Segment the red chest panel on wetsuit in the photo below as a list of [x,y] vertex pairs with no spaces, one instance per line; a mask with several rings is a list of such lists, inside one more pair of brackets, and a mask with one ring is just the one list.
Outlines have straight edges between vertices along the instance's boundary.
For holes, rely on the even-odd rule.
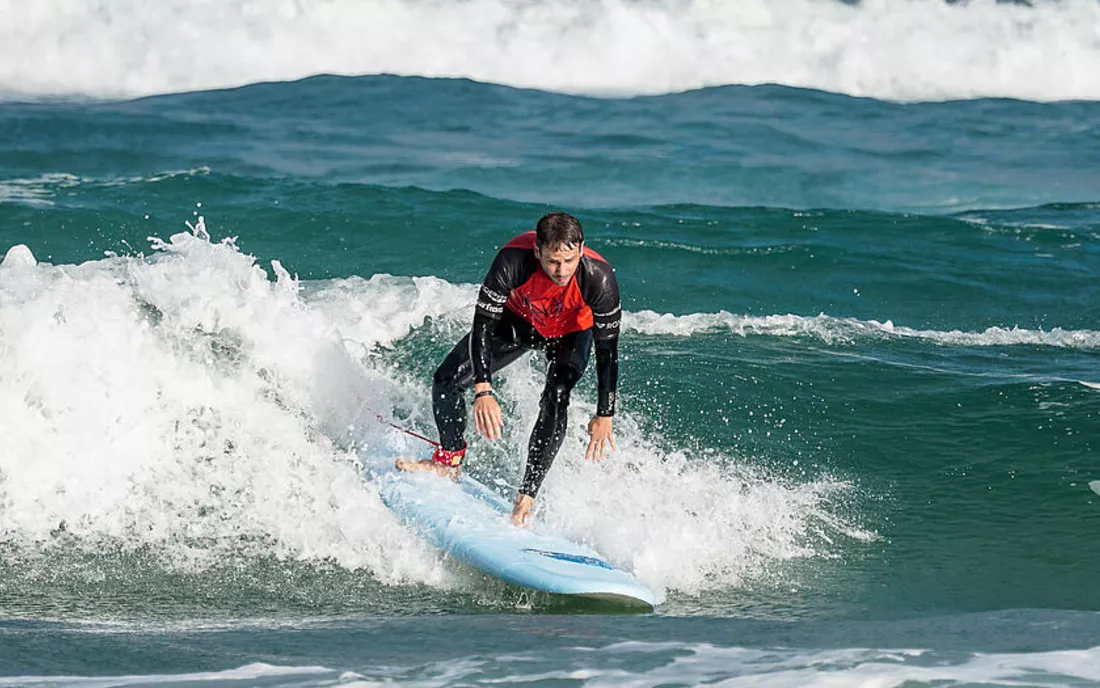
[[[507,308],[532,325],[539,334],[547,338],[554,338],[593,327],[593,311],[584,300],[575,275],[565,287],[556,285],[543,270],[539,267],[529,279],[510,293],[506,303]],[[532,231],[520,235],[511,240],[504,248],[524,248],[533,250],[536,242],[536,233]],[[599,254],[585,246],[583,256],[606,262]]]

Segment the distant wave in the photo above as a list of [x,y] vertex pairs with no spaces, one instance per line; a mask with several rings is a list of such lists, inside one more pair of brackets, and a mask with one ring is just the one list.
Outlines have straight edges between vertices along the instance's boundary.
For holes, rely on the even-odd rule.
[[774,83],[891,100],[928,101],[984,97],[1011,97],[1029,100],[1100,99],[1100,45],[1096,39],[1100,4],[1092,0],[1023,3],[866,0],[858,3],[814,0],[722,2],[718,0],[590,0],[471,0],[459,3],[430,3],[413,0],[331,0],[320,4],[296,0],[273,5],[236,0],[210,4],[173,0],[157,3],[111,0],[95,3],[44,0],[34,3],[6,3],[0,11],[0,94],[122,97],[227,87],[263,81],[285,81],[321,73],[346,75],[385,74],[455,77],[552,91],[608,95],[669,93],[716,85]]
[[682,315],[662,314],[647,310],[625,315],[624,328],[643,334],[688,336],[697,332],[728,330],[742,335],[791,336],[815,337],[828,343],[846,344],[870,338],[916,338],[946,345],[975,347],[1025,345],[1081,349],[1100,348],[1100,331],[1052,329],[1048,330],[1032,330],[1015,327],[990,327],[980,332],[925,330],[895,325],[890,321],[860,320],[853,318],[840,318],[822,314],[812,317],[793,315],[750,316],[733,314],[725,311]]
[[58,172],[43,174],[33,178],[0,179],[0,204],[7,202],[47,206],[54,205],[56,197],[78,187],[96,186],[101,187],[121,186],[131,184],[157,183],[170,178],[209,174],[210,170],[204,167],[191,170],[170,171],[158,174],[139,176],[104,178],[94,178]]
[[[896,325],[890,319],[883,322],[825,315],[807,316],[788,314],[760,316],[737,314],[724,311],[678,315],[642,310],[637,312],[624,311],[623,330],[644,335],[688,337],[698,333],[728,331],[744,336],[813,337],[829,344],[848,345],[871,339],[918,339],[949,346],[983,347],[1028,345],[1075,349],[1100,349],[1100,331],[1055,329],[1043,330],[996,326],[973,332],[957,330],[925,330]],[[379,339],[376,330],[362,331],[344,325],[345,333],[358,341],[390,344],[404,336],[426,317],[464,328],[471,317],[477,284],[452,284],[435,277],[394,277],[387,275],[376,275],[368,281],[355,278],[310,286],[309,291],[320,290],[314,302],[328,302],[331,294],[349,290],[356,294],[356,301],[370,301],[374,303],[400,303],[400,312],[388,313],[377,320],[398,324]],[[394,302],[393,294],[402,295]]]

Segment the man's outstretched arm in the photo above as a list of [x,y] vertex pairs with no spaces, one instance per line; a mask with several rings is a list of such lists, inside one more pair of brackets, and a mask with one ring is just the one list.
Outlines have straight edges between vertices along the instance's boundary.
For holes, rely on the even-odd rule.
[[598,391],[597,412],[587,427],[590,439],[585,458],[591,461],[601,460],[608,446],[613,450],[618,451],[612,432],[612,418],[615,412],[616,393],[618,373],[617,337],[605,339],[597,339],[595,343]]

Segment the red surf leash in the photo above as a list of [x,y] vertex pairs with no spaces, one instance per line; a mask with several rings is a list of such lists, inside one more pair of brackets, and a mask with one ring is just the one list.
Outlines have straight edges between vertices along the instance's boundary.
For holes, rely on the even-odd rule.
[[406,434],[424,441],[435,447],[440,447],[439,443],[431,439],[420,434],[402,427],[391,422],[384,418],[381,414],[375,413],[376,418],[381,422],[388,426]]

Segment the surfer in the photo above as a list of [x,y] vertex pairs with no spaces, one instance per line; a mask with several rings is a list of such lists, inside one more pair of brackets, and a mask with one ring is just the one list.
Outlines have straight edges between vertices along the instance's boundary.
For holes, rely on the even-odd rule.
[[567,213],[557,212],[542,216],[535,229],[515,237],[499,251],[480,289],[471,331],[457,343],[433,375],[432,402],[441,444],[429,460],[396,462],[401,470],[431,470],[457,479],[468,446],[463,437],[466,427],[465,390],[474,385],[473,413],[477,432],[490,441],[500,437],[503,417],[492,387],[492,374],[518,359],[526,350],[543,350],[548,363],[539,414],[530,438],[525,473],[514,503],[512,519],[516,525],[526,525],[539,488],[565,438],[570,393],[586,368],[594,346],[598,391],[596,414],[588,424],[589,441],[585,458],[592,461],[602,459],[606,448],[617,449],[612,432],[617,382],[617,345],[622,317],[618,287],[612,268],[600,255],[585,246],[581,222]]

